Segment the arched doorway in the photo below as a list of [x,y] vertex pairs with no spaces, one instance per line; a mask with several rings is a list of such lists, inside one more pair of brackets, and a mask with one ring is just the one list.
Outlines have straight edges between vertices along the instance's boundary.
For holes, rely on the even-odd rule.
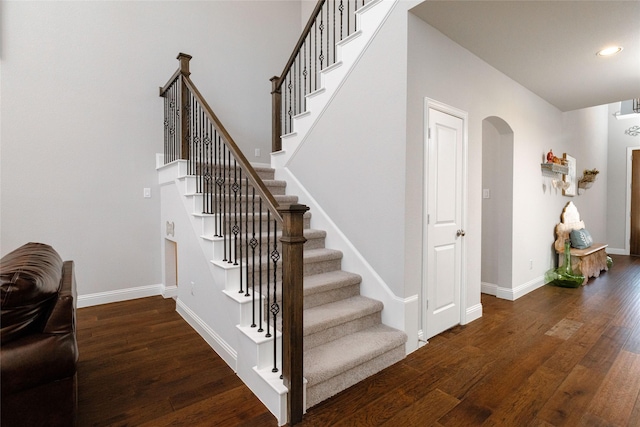
[[482,125],[482,186],[483,190],[482,211],[482,253],[481,272],[482,292],[500,297],[512,289],[513,227],[513,164],[514,142],[513,132],[510,126],[502,119],[495,116],[484,118]]

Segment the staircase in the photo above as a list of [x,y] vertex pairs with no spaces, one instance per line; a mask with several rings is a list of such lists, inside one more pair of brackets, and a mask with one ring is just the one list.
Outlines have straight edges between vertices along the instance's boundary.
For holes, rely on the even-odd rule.
[[[406,333],[381,324],[382,303],[360,295],[359,289],[361,280],[360,275],[341,270],[342,252],[324,247],[325,231],[312,229],[305,223],[304,270],[304,375],[307,381],[306,392],[306,407],[309,408],[405,357]],[[274,169],[270,169],[265,184],[269,187],[271,183],[281,183],[273,180]],[[277,199],[291,196],[275,195]],[[268,173],[263,169],[261,175]]]
[[[205,339],[277,418],[280,425],[299,422],[303,408],[309,408],[404,358],[407,334],[388,325],[400,328],[404,323],[401,313],[405,301],[397,298],[357,252],[287,168],[289,162],[381,26],[397,0],[354,0],[361,5],[355,14],[358,30],[337,42],[332,65],[323,65],[321,52],[319,67],[312,74],[318,73],[320,86],[297,88],[285,71],[298,60],[295,53],[282,76],[272,78],[275,110],[274,123],[280,128],[279,116],[288,116],[283,124],[282,150],[272,154],[272,168],[251,166],[189,78],[189,55],[179,54],[180,68],[159,92],[165,99],[165,153],[157,159],[161,196],[161,223],[167,225],[165,239],[175,242],[179,278],[177,310]],[[279,259],[281,230],[264,232],[284,218],[275,219],[282,206],[298,203],[298,196],[286,193],[289,185],[315,210],[316,219],[345,253],[345,262],[356,272],[343,271],[343,251],[326,247],[326,231],[311,228],[312,212],[304,213],[304,246],[302,258],[303,304],[292,303],[294,307],[303,307],[303,368],[282,357],[283,347],[295,349],[299,339],[295,333],[281,334],[283,320],[278,305],[283,306],[283,286],[290,292],[300,284],[300,274],[292,273],[285,277],[296,277],[295,283],[282,284],[282,265],[274,260],[275,271],[269,269],[274,251]],[[238,210],[251,229],[241,227],[232,213]],[[258,200],[237,188],[259,192]],[[284,386],[282,371],[292,386],[291,392]],[[288,305],[296,299],[288,292],[284,297]],[[298,373],[295,382],[287,372],[287,368]],[[320,1],[314,13],[324,16]],[[290,110],[292,100],[302,109]],[[266,283],[266,289],[254,286],[256,282]],[[273,136],[280,142],[280,131],[274,131]],[[300,325],[288,319],[284,325]],[[210,197],[213,193],[216,199],[213,207]],[[323,31],[319,25],[321,46]],[[304,52],[307,41],[301,40]]]
[[[313,406],[404,358],[407,337],[405,333],[381,323],[382,302],[360,295],[361,275],[341,270],[342,252],[325,247],[326,231],[311,228],[312,215],[308,212],[305,216],[304,273],[304,376],[306,380],[306,409]],[[282,423],[286,423],[285,390],[278,374],[270,372],[274,362],[269,341],[250,327],[256,313],[249,305],[251,299],[237,293],[237,277],[227,263],[220,261],[219,241],[202,232],[210,227],[210,217],[201,213],[201,195],[193,191],[195,178],[179,168],[179,161],[159,167],[161,181],[165,186],[175,184],[205,257],[211,261],[213,288],[224,288],[226,305],[229,313],[238,313],[236,323],[241,336],[234,362],[221,355]],[[268,168],[255,168],[278,203],[297,203],[297,196],[286,195],[286,182],[274,179],[275,170]],[[178,297],[178,311],[210,343],[217,325],[205,325],[207,321]],[[219,350],[219,338],[214,338],[213,348]],[[278,282],[277,300],[282,288]],[[262,307],[263,316],[268,312],[266,307]],[[224,284],[217,283],[222,279]]]

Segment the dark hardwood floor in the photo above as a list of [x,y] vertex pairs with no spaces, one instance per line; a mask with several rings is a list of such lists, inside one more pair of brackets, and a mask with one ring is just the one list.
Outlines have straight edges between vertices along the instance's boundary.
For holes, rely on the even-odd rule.
[[[640,426],[640,258],[614,256],[614,268],[578,290],[545,286],[513,302],[482,295],[484,317],[468,325],[456,327],[430,340],[429,344],[409,355],[406,359],[309,410],[300,426]],[[215,353],[175,312],[175,302],[156,297],[82,309],[78,310],[79,366],[79,426],[277,426],[276,420]]]

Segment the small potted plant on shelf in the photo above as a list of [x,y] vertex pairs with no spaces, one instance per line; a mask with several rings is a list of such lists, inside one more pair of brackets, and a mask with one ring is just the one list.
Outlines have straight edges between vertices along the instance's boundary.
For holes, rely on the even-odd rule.
[[584,170],[583,175],[581,181],[586,182],[594,182],[596,179],[599,172],[598,170],[594,168],[595,169],[589,170]]

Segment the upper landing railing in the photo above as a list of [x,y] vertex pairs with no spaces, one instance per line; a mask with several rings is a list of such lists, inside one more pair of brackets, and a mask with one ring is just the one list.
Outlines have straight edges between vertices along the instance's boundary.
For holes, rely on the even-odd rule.
[[[181,159],[187,161],[187,173],[197,177],[197,191],[202,199],[202,214],[213,216],[214,222],[210,237],[223,241],[224,255],[222,261],[239,267],[240,278],[237,292],[252,300],[253,310],[252,328],[273,340],[273,372],[281,371],[284,384],[288,389],[288,417],[290,425],[300,421],[303,413],[303,297],[303,245],[306,240],[303,236],[303,215],[309,208],[299,204],[280,206],[190,79],[189,63],[191,56],[182,53],[177,56],[180,67],[160,90],[160,96],[164,98],[164,164]],[[277,358],[277,335],[276,324],[278,315],[282,316],[282,361]],[[282,278],[281,293],[277,290],[279,274]]]
[[271,77],[272,87],[272,148],[274,152],[281,150],[281,136],[292,132],[293,117],[306,111],[306,96],[319,88],[319,72],[336,63],[336,43],[346,38],[357,30],[356,11],[364,6],[369,0],[319,0],[295,47],[280,76]]

